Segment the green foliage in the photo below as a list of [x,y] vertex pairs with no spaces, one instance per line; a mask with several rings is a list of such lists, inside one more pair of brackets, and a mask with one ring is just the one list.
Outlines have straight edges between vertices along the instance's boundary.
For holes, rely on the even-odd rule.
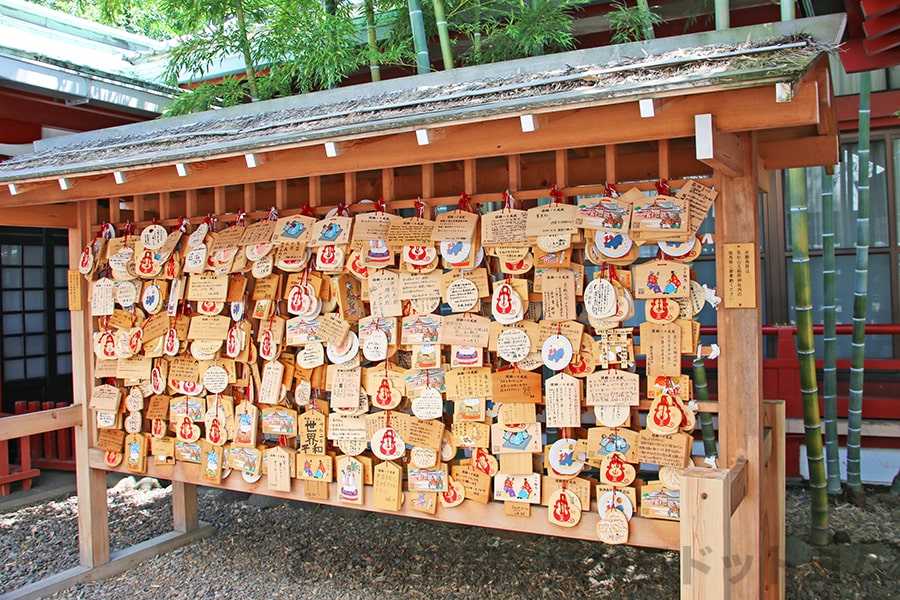
[[232,77],[227,77],[218,82],[202,84],[193,90],[186,90],[174,99],[173,103],[165,110],[162,117],[178,116],[211,109],[237,105],[247,102],[250,97],[245,80]]
[[545,52],[558,52],[574,48],[575,40],[572,30],[573,13],[585,4],[587,0],[535,0],[525,5],[515,2],[506,4],[504,11],[499,3],[489,4],[484,10],[481,21],[457,24],[456,29],[472,39],[476,32],[483,34],[480,48],[473,47],[463,55],[463,62],[467,64],[488,63],[539,55]]
[[656,6],[645,8],[639,4],[629,7],[624,0],[617,0],[610,5],[614,8],[608,16],[613,33],[611,39],[613,43],[621,43],[649,39],[648,32],[652,32],[653,27],[664,22],[662,18],[653,10]]
[[28,0],[32,3],[78,17],[112,26],[134,34],[142,35],[157,40],[166,40],[186,32],[181,25],[161,8],[159,0],[101,0],[94,2],[83,0]]

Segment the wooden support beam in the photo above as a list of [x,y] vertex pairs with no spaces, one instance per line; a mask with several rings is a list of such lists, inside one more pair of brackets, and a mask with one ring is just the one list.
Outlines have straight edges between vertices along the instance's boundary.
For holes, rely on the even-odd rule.
[[658,170],[659,178],[668,180],[670,176],[669,171],[669,153],[670,147],[669,140],[665,139],[660,139],[658,145]]
[[[522,529],[522,519],[505,515],[503,503],[493,502],[486,505],[475,502],[466,502],[452,510],[443,511],[439,521],[444,522],[511,530]],[[635,515],[630,522],[629,545],[677,550],[679,542],[679,524],[673,521],[643,518]],[[532,506],[533,518],[528,521],[530,533],[552,536],[596,541],[596,524],[600,517],[595,502],[590,510],[583,510],[580,526],[571,528],[562,528],[551,523],[543,513],[549,509],[542,506]],[[326,500],[306,498],[301,481],[293,479],[291,492],[280,492],[269,489],[265,477],[255,483],[249,484],[239,477],[229,477],[220,483],[219,488],[334,506],[347,506],[333,494]],[[200,464],[179,462],[174,467],[158,468],[152,464],[148,464],[147,476],[179,481],[200,481]],[[397,512],[377,508],[373,504],[373,495],[366,494],[362,505],[354,506],[355,509],[399,516],[433,520],[435,516],[412,509],[408,500]],[[90,453],[90,463],[98,468],[103,466],[103,452],[94,448]],[[127,473],[124,465],[112,470]]]
[[[756,294],[751,305],[740,308],[721,306],[718,313],[718,343],[721,349],[721,357],[718,362],[719,376],[719,434],[720,464],[733,465],[740,459],[746,459],[747,492],[732,520],[733,545],[727,555],[742,561],[752,561],[744,575],[733,583],[734,597],[748,600],[761,598],[763,584],[761,558],[763,554],[761,535],[764,502],[761,489],[763,441],[762,398],[761,272],[759,254],[756,250],[748,276],[755,280]],[[725,249],[732,243],[749,243],[759,247],[758,233],[759,229],[756,134],[743,134],[741,141],[743,152],[742,176],[735,179],[717,171],[714,185],[720,192],[715,202],[716,226],[716,257],[717,281],[728,281],[728,257]]]
[[145,220],[145,203],[143,195],[137,195],[132,198],[132,207],[133,217],[132,222],[139,222]]
[[357,195],[357,177],[355,172],[348,172],[344,174],[344,204],[348,206],[352,205],[358,200]]
[[521,169],[521,156],[517,154],[507,156],[508,174],[508,187],[511,192],[515,192],[521,188],[521,180],[522,176]]
[[730,471],[730,477],[729,481],[730,489],[730,515],[733,515],[746,495],[747,481],[747,460],[740,457]]
[[422,181],[421,188],[422,198],[432,198],[435,194],[435,182],[434,163],[424,163],[421,168],[422,170]]
[[257,196],[256,185],[253,183],[248,183],[243,185],[243,210],[248,213],[254,213],[257,209],[256,194]]
[[732,562],[731,499],[730,470],[689,467],[681,477],[680,490],[681,600],[730,600],[732,596]]
[[69,228],[77,219],[77,209],[75,204],[56,204],[31,207],[24,207],[0,209],[0,223],[7,226],[36,227]]
[[193,484],[181,482],[172,482],[173,527],[175,532],[185,533],[193,531],[200,527],[197,486]]
[[185,217],[197,216],[198,192],[196,189],[187,189],[186,192],[186,201],[185,199],[186,207],[186,213]]
[[35,600],[48,597],[59,591],[65,590],[80,582],[102,580],[124,572],[147,560],[213,534],[213,526],[205,522],[199,527],[185,533],[175,531],[158,536],[132,546],[126,549],[112,553],[109,561],[94,568],[79,566],[45,578],[3,595],[3,600]]
[[216,186],[214,189],[214,213],[217,215],[224,215],[226,212],[227,201],[225,186]]
[[158,198],[159,210],[159,216],[160,220],[165,220],[172,218],[171,209],[171,193],[166,191],[160,193]]
[[614,184],[617,182],[617,144],[608,144],[605,148],[605,162],[607,183]]
[[764,422],[771,444],[771,451],[765,464],[763,479],[763,496],[766,500],[763,513],[764,583],[763,598],[767,600],[782,600],[785,595],[785,495],[785,445],[786,441],[785,414],[785,402],[781,400],[765,400],[763,404]]
[[382,169],[382,198],[385,202],[392,201],[396,198],[395,183],[395,172],[393,167],[391,167]]
[[7,440],[54,431],[82,424],[82,408],[76,405],[72,405],[64,408],[54,409],[3,417],[0,421],[0,442]]
[[470,195],[477,193],[477,163],[475,159],[464,159],[464,185],[463,190]]
[[569,162],[567,149],[558,149],[555,153],[555,179],[554,183],[561,189],[562,189],[568,186],[569,176],[568,168]]
[[[109,561],[110,553],[105,471],[91,467],[87,457],[91,447],[94,428],[88,403],[93,386],[93,356],[91,332],[91,319],[88,311],[71,311],[70,328],[72,355],[73,391],[73,404],[81,410],[81,424],[74,425],[74,446],[76,459],[76,477],[78,512],[78,539],[80,564],[85,567],[96,567]],[[91,229],[96,220],[96,202],[81,202],[78,206],[78,217],[69,236],[69,264],[77,264],[83,248],[90,240]],[[87,285],[82,292],[82,306],[88,307]]]
[[760,141],[758,148],[765,170],[771,170],[797,168],[808,165],[812,160],[815,164],[832,166],[840,161],[839,138],[835,135],[820,135],[780,140],[774,140]]
[[695,131],[696,159],[732,177],[740,177],[743,173],[743,150],[739,139],[736,135],[725,133],[717,129],[713,121],[713,117],[711,113],[695,115]]
[[284,179],[279,179],[275,181],[275,207],[278,211],[282,211],[288,207],[288,182]]
[[309,207],[313,208],[322,205],[322,186],[321,177],[317,175],[308,178],[309,192]]

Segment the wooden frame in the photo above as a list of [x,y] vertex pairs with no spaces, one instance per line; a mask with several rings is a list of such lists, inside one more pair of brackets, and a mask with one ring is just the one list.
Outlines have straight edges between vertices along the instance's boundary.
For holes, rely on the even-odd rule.
[[[419,195],[431,206],[453,204],[464,190],[477,202],[498,202],[506,186],[523,201],[547,197],[547,181],[556,181],[566,196],[600,193],[606,181],[633,181],[640,189],[652,189],[656,180],[666,177],[676,190],[689,177],[714,184],[720,193],[715,205],[718,280],[723,280],[726,243],[758,243],[758,194],[761,164],[770,169],[779,165],[778,145],[772,140],[817,138],[803,156],[790,156],[809,165],[835,162],[838,157],[827,152],[836,129],[817,125],[831,117],[820,110],[820,96],[832,94],[819,77],[808,77],[798,83],[791,103],[775,103],[774,84],[664,99],[653,117],[642,119],[637,101],[597,107],[566,107],[540,116],[540,128],[523,134],[518,114],[482,123],[445,124],[427,147],[419,147],[412,132],[396,132],[355,141],[336,140],[335,157],[327,157],[321,144],[269,151],[249,169],[243,156],[205,159],[181,178],[174,168],[154,167],[117,185],[111,173],[86,175],[67,191],[49,187],[0,200],[0,206],[67,202],[60,207],[71,227],[70,256],[74,264],[100,222],[129,220],[139,226],[154,219],[173,225],[181,214],[196,222],[212,211],[226,222],[239,209],[258,219],[273,205],[287,216],[306,203],[318,213],[377,190],[394,209],[409,209]],[[763,404],[761,376],[762,356],[760,263],[758,253],[753,271],[757,293],[752,306],[719,310],[719,401],[703,407],[719,413],[719,469],[689,468],[682,482],[683,517],[680,524],[634,517],[631,544],[683,550],[681,598],[783,598],[784,442],[784,406]],[[150,475],[175,480],[173,499],[175,531],[124,556],[110,555],[105,480],[107,469],[98,450],[91,449],[94,434],[86,401],[93,387],[89,314],[74,312],[72,320],[76,404],[81,412],[76,433],[81,568],[23,589],[17,598],[48,592],[82,579],[104,577],[122,570],[143,557],[208,534],[210,529],[198,523],[194,465],[178,464],[173,468],[150,467]],[[444,512],[450,521],[502,528],[522,528],[497,505]],[[698,160],[693,156],[696,115],[711,115],[706,131],[716,140]],[[230,477],[221,487],[303,500],[303,492],[280,493]],[[536,533],[585,538],[592,527],[564,530],[530,519]],[[44,207],[16,209],[19,224],[46,224]],[[56,428],[51,418],[29,415],[31,428]],[[705,565],[692,550],[709,548],[716,564]],[[399,514],[424,518],[429,516],[405,509]],[[771,156],[761,156],[762,148],[774,148]],[[597,127],[597,123],[616,123],[616,128]],[[397,190],[416,190],[414,196]]]

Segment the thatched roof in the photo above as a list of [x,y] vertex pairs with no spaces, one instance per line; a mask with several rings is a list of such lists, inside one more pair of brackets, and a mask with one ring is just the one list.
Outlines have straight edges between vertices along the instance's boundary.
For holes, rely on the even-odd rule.
[[568,106],[633,101],[642,97],[662,97],[799,79],[823,52],[831,50],[841,34],[843,22],[839,15],[822,17],[584,50],[349,87],[52,139],[36,143],[36,151],[0,164],[0,182],[17,182],[156,165],[380,134],[429,125],[491,118],[528,111],[551,110]]

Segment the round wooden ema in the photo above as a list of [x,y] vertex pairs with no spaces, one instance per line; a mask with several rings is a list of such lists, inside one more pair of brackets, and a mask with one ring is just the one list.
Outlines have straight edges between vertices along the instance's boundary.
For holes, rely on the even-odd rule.
[[448,508],[459,506],[465,499],[465,488],[463,484],[454,480],[453,478],[448,476],[444,491],[439,494],[439,499],[442,506]]
[[434,312],[439,307],[441,299],[440,297],[432,297],[428,298],[419,298],[410,300],[410,306],[414,314],[429,314]]
[[616,509],[611,509],[602,514],[596,525],[596,532],[600,540],[611,545],[625,544],[628,540],[629,532],[629,524],[627,519],[623,513]]
[[198,360],[213,360],[216,354],[222,346],[225,340],[194,340],[190,345],[190,353],[192,357]]
[[654,323],[670,323],[674,321],[679,317],[680,309],[678,302],[673,299],[667,298],[652,298],[645,301],[645,316],[646,320]]
[[455,280],[447,287],[446,294],[446,300],[450,308],[454,312],[466,312],[472,310],[480,301],[477,285],[472,281],[463,277]]
[[526,273],[531,270],[534,264],[534,259],[532,254],[530,251],[526,250],[525,254],[519,260],[500,260],[501,273],[512,275],[518,275]]
[[700,313],[706,303],[705,292],[702,285],[695,280],[691,280],[689,287],[689,302],[692,312],[691,317],[693,317]]
[[387,357],[388,349],[388,341],[386,333],[380,329],[376,329],[361,342],[363,355],[365,359],[374,362],[384,361]]
[[504,360],[511,363],[517,363],[523,360],[531,351],[532,341],[524,329],[511,328],[503,331],[498,335],[497,342],[497,354]]
[[621,259],[627,256],[634,246],[633,242],[627,232],[618,232],[598,230],[595,233],[594,241],[601,253],[609,259]]
[[359,348],[359,339],[355,332],[349,331],[342,342],[338,344],[328,344],[327,350],[327,354],[330,361],[335,364],[342,364],[347,362],[357,355]]
[[572,358],[564,371],[564,372],[572,376],[584,378],[591,374],[595,370],[596,364],[592,355],[579,352],[574,352]]
[[625,494],[620,491],[609,491],[599,496],[597,500],[598,504],[598,512],[602,517],[610,510],[616,510],[622,513],[629,522],[633,515],[634,509],[630,499]]
[[588,283],[584,290],[583,294],[585,309],[590,316],[596,319],[604,319],[609,318],[615,315],[617,308],[617,293],[615,288],[609,280],[603,279],[594,279]]
[[205,300],[197,303],[197,309],[200,314],[211,316],[220,314],[224,308],[225,303],[220,301],[215,301]]
[[618,452],[614,452],[607,455],[601,463],[600,470],[600,476],[601,482],[611,485],[621,487],[625,487],[631,484],[634,480],[636,476],[635,468],[627,462],[624,455]]
[[339,440],[337,443],[338,448],[345,454],[349,456],[357,456],[363,453],[367,446],[366,442],[363,440]]
[[419,419],[426,420],[440,418],[443,414],[443,398],[441,394],[437,389],[430,387],[426,387],[419,396],[413,399],[411,403],[411,407],[414,415]]
[[211,393],[216,394],[222,393],[227,388],[229,381],[229,376],[227,370],[221,366],[217,365],[213,365],[206,369],[203,376],[204,387]]
[[697,237],[692,237],[686,241],[661,241],[657,243],[661,251],[667,256],[682,259],[689,255],[698,242]]
[[124,454],[122,452],[114,451],[107,451],[104,455],[104,461],[107,466],[112,467],[118,467],[122,462],[124,458]]
[[646,422],[647,429],[658,435],[667,435],[676,432],[679,428],[682,421],[683,415],[674,398],[668,394],[661,394],[651,402]]
[[175,430],[177,439],[181,441],[194,442],[200,439],[200,428],[194,424],[190,417],[190,416],[185,415],[177,418],[175,422],[176,424]]
[[499,472],[499,464],[496,458],[483,449],[481,448],[475,448],[472,452],[471,465],[475,470],[492,477]]
[[575,452],[577,440],[570,438],[562,438],[552,443],[548,452],[550,467],[554,475],[558,478],[569,479],[573,478],[579,474],[584,466],[584,463],[578,461]]
[[453,459],[456,455],[458,450],[457,446],[453,444],[451,432],[445,430],[442,436],[440,451],[441,459],[442,461],[447,462]]
[[392,427],[385,427],[375,432],[370,441],[371,447],[375,456],[383,460],[394,460],[399,458],[405,454],[405,444],[397,431]]
[[241,471],[241,476],[244,482],[252,484],[257,482],[261,479],[262,475],[261,469],[260,471],[255,473],[251,473],[246,471]]
[[538,236],[537,240],[536,240],[538,248],[544,252],[549,253],[558,252],[566,249],[571,246],[571,234],[559,234],[555,235],[550,235]]
[[438,460],[437,452],[433,449],[416,446],[411,449],[410,454],[410,465],[415,468],[426,469],[433,467],[437,464]]
[[565,527],[574,527],[580,522],[582,511],[581,502],[577,495],[566,489],[556,489],[550,496],[548,500],[548,512],[547,510],[548,521],[553,524]]
[[543,364],[548,368],[555,371],[561,371],[568,365],[571,360],[573,353],[572,343],[566,337],[559,334],[548,336],[542,347],[541,354]]
[[391,410],[399,406],[402,399],[402,393],[396,388],[392,386],[390,380],[385,376],[381,381],[376,390],[371,395],[371,402],[374,407],[384,410]]
[[415,267],[425,267],[436,261],[438,254],[435,246],[404,246],[401,255],[403,262]]
[[151,419],[151,435],[155,438],[160,439],[165,437],[167,431],[168,425],[166,421],[161,419]]
[[444,240],[440,242],[440,253],[445,262],[448,267],[452,265],[464,263],[471,253],[472,245],[470,241],[460,240]]
[[664,488],[672,490],[680,490],[680,476],[684,473],[684,469],[680,469],[670,466],[662,466],[659,471],[659,480]]
[[115,298],[117,303],[124,308],[129,308],[135,304],[138,292],[138,287],[135,282],[127,281],[123,281],[118,284],[115,289]]
[[142,428],[142,414],[139,412],[130,412],[124,421],[124,428],[127,433],[131,434],[136,433],[140,433]]
[[302,350],[297,353],[297,364],[304,369],[312,369],[325,364],[325,351],[321,342],[314,341],[305,344]]
[[630,407],[618,405],[595,405],[594,408],[595,417],[600,424],[607,427],[614,428],[623,425],[628,419],[630,415]]
[[494,289],[492,297],[491,306],[492,314],[497,321],[503,324],[511,324],[522,319],[524,315],[524,307],[521,299],[512,286],[506,283],[502,283]]

